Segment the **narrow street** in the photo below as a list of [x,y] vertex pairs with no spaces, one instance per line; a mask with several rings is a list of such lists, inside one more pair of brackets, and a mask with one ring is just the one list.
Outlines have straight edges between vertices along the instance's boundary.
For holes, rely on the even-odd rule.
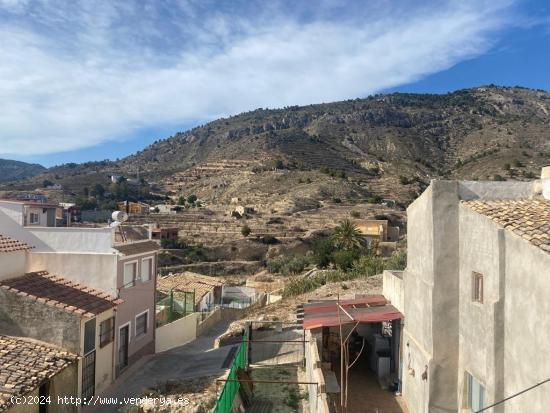
[[[211,329],[207,334],[187,344],[168,351],[150,356],[147,360],[139,362],[117,380],[109,391],[99,397],[117,397],[118,399],[134,397],[140,397],[147,388],[169,380],[181,380],[216,375],[221,375],[224,371],[222,365],[232,347],[231,345],[215,349],[214,344],[216,338],[226,330],[231,321],[222,321]],[[84,413],[107,413],[116,412],[120,406],[107,405],[90,407],[83,410]]]

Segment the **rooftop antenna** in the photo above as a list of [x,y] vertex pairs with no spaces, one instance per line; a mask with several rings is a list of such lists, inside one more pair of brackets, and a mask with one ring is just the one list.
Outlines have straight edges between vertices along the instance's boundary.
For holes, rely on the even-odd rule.
[[108,225],[112,228],[118,228],[119,232],[120,235],[123,242],[126,242],[126,236],[122,226],[122,223],[128,220],[128,215],[126,212],[122,211],[114,211],[111,216],[111,217],[113,221]]

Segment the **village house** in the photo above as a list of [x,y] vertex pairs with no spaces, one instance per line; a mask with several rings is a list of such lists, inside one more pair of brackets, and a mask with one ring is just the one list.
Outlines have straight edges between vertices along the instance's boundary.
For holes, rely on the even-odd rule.
[[117,209],[120,211],[125,212],[129,214],[148,214],[150,211],[150,205],[145,203],[139,202],[123,201],[121,202],[117,202]]
[[24,249],[19,255],[12,253],[6,266],[8,273],[0,276],[3,280],[21,275],[46,271],[78,284],[98,291],[121,300],[117,307],[115,322],[114,378],[143,355],[154,353],[155,299],[155,287],[156,283],[158,244],[148,239],[135,242],[115,242],[116,227],[90,228],[23,226],[24,221],[11,214],[13,204],[0,201],[0,226],[4,235],[32,247],[32,250]]
[[215,277],[207,276],[186,271],[182,273],[170,275],[166,277],[159,277],[157,283],[157,289],[165,297],[176,292],[176,299],[192,300],[195,311],[211,311],[216,304],[220,304],[222,291],[223,282],[219,279]]
[[[65,350],[33,339],[9,336],[0,334],[0,366],[10,366],[0,370],[0,412],[13,413],[31,413],[47,411],[61,413],[73,413],[79,411],[75,403],[60,403],[59,401],[77,397],[77,356]],[[40,398],[49,404],[24,403],[25,399],[32,398],[35,402]]]
[[[550,404],[550,384],[535,386],[549,377],[550,361],[547,355],[550,341],[550,228],[550,167],[545,167],[541,180],[530,182],[486,182],[434,181],[408,209],[408,262],[405,272],[385,272],[384,277],[384,294],[404,315],[401,369],[402,393],[411,413],[474,411],[499,403],[488,411],[499,412],[547,411]],[[529,391],[501,402],[507,398],[533,387]]]
[[361,220],[356,223],[357,229],[367,238],[372,241],[387,242],[397,242],[399,239],[399,233],[400,235],[399,227],[390,226],[388,220],[380,220],[370,219],[368,220]]
[[21,226],[54,227],[57,225],[56,220],[58,213],[62,208],[55,204],[49,204],[44,202],[28,201],[6,200],[0,200],[0,210]]
[[177,241],[179,238],[179,227],[156,227],[151,229],[151,239],[161,242],[162,240],[173,241]]
[[5,334],[33,338],[61,347],[78,356],[77,395],[88,398],[105,390],[112,383],[114,372],[114,352],[115,308],[122,301],[106,294],[45,272],[36,272],[0,281],[0,333]]

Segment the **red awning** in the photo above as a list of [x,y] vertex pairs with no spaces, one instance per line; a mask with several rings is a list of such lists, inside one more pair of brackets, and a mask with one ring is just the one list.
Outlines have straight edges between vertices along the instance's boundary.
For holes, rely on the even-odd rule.
[[[340,300],[340,304],[343,308],[356,307],[378,306],[387,304],[387,299],[382,295],[371,295],[354,299]],[[314,313],[319,313],[331,311],[336,311],[336,306],[337,300],[326,300],[322,301],[305,304],[303,306],[305,314]]]
[[313,303],[304,305],[304,320],[303,325],[304,329],[311,329],[323,327],[331,327],[338,326],[341,321],[342,325],[360,323],[373,323],[401,319],[403,316],[396,308],[389,304],[383,296],[378,295],[352,300],[343,300],[339,303],[351,317],[351,318],[341,309],[339,317],[336,301],[329,301]]

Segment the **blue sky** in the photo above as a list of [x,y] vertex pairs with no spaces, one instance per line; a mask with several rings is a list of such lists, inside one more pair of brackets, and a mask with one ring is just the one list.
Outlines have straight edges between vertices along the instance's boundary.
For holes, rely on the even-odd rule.
[[50,164],[119,158],[134,152],[154,141],[217,118],[261,107],[276,107],[333,101],[392,91],[440,93],[485,84],[518,85],[550,91],[550,1],[509,0],[430,0],[285,1],[141,0],[120,2],[93,0],[0,0],[0,157]]

